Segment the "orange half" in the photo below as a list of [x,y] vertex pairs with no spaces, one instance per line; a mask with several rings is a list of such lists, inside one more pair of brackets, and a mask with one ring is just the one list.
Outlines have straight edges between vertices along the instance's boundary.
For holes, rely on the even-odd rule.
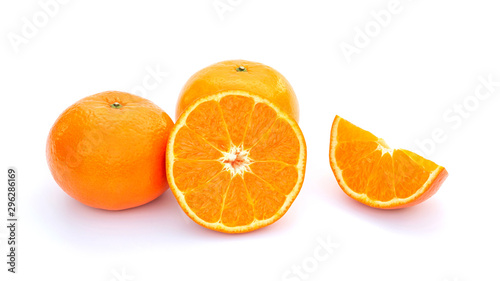
[[354,199],[362,203],[376,208],[391,209],[408,207],[421,203],[435,194],[448,175],[446,169],[410,151],[402,149],[393,149],[388,146],[385,141],[341,118],[336,116],[332,125],[330,147],[330,164],[339,185],[345,193]]
[[167,148],[167,176],[172,192],[185,213],[198,224],[213,230],[230,233],[238,233],[251,231],[273,223],[284,215],[298,194],[303,183],[306,163],[306,144],[300,128],[294,119],[267,100],[244,91],[227,91],[197,100],[184,111],[172,130]]

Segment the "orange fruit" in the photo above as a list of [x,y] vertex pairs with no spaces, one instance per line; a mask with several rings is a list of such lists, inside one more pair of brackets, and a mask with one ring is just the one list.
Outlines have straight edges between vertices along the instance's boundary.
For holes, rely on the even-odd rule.
[[110,210],[121,210],[145,204],[155,199],[168,188],[165,170],[165,151],[168,138],[173,122],[167,114],[149,100],[123,92],[111,91],[93,95],[82,99],[65,110],[58,118],[49,133],[46,150],[47,161],[51,172],[58,185],[69,195],[82,203],[92,207]]
[[339,185],[345,193],[354,199],[368,206],[385,209],[391,209],[408,207],[421,203],[435,194],[448,175],[446,169],[412,152],[402,149],[391,149],[385,141],[341,118],[336,116],[332,125],[330,147],[330,164]]
[[198,224],[213,230],[230,233],[238,233],[251,231],[273,223],[284,215],[298,194],[303,183],[306,163],[306,145],[301,130],[293,118],[270,101],[255,94],[243,91],[227,91],[198,99],[185,110],[172,129],[167,148],[167,176],[172,192],[185,213]]
[[299,120],[299,108],[296,96],[292,87],[285,77],[273,68],[260,63],[242,60],[229,60],[214,64],[203,69],[194,74],[186,83],[181,92],[178,100],[176,112],[176,119],[178,119],[181,113],[192,103],[197,99],[224,91],[233,90],[239,90],[252,93],[271,101],[283,111],[291,116],[298,122]]

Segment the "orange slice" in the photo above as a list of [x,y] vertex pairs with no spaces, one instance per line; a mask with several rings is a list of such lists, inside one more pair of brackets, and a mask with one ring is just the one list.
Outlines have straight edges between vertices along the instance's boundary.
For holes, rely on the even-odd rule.
[[172,192],[185,213],[198,224],[213,230],[230,233],[238,233],[251,231],[273,223],[284,215],[298,194],[303,183],[306,161],[306,144],[300,128],[294,119],[269,101],[254,94],[242,91],[228,91],[199,99],[187,108],[180,117],[172,130],[167,147],[167,176]]
[[341,118],[336,116],[332,125],[330,147],[330,164],[339,185],[345,193],[354,199],[362,203],[376,208],[391,209],[408,207],[421,203],[435,194],[448,175],[446,169],[412,152],[402,149],[391,149],[385,141]]

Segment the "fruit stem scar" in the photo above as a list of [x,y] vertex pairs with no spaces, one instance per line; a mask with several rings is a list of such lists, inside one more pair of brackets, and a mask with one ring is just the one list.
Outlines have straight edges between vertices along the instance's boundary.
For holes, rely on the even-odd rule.
[[236,68],[236,71],[239,72],[247,72],[247,70],[244,66],[240,66]]
[[116,102],[110,105],[112,108],[118,109],[122,107],[122,105],[120,103]]

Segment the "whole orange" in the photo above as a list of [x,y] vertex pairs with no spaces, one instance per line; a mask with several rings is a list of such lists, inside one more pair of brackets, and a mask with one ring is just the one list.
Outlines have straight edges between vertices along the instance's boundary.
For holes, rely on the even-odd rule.
[[292,87],[285,77],[273,68],[260,63],[242,60],[229,60],[214,64],[203,69],[194,74],[187,82],[180,93],[177,104],[176,115],[176,120],[188,106],[200,98],[225,91],[232,90],[239,90],[255,94],[269,100],[291,116],[298,122],[299,120],[299,107],[297,98]]
[[146,204],[161,195],[168,187],[165,169],[165,154],[167,142],[173,122],[165,112],[149,100],[127,93],[115,91],[108,91],[84,98],[66,109],[58,118],[49,133],[46,150],[47,161],[51,172],[58,185],[69,195],[82,203],[92,207],[110,210],[121,210]]

